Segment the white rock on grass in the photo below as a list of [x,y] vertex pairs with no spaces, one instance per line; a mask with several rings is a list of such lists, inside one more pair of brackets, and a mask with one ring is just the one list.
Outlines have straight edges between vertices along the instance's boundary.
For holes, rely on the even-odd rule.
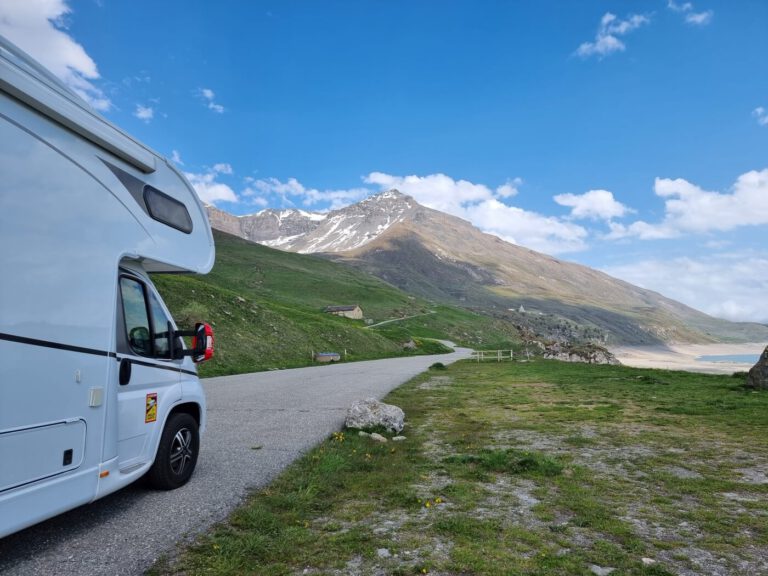
[[392,441],[396,442],[400,442],[405,440],[408,439],[404,436],[396,436],[392,438]]
[[372,433],[370,436],[371,440],[382,443],[386,443],[387,442],[387,438],[377,433]]
[[373,398],[354,402],[348,410],[345,423],[346,427],[360,429],[373,428],[380,426],[393,433],[397,433],[401,432],[404,426],[404,412],[399,407],[383,403]]
[[608,567],[603,567],[596,565],[592,564],[590,567],[590,571],[597,576],[607,576],[614,572],[616,568]]

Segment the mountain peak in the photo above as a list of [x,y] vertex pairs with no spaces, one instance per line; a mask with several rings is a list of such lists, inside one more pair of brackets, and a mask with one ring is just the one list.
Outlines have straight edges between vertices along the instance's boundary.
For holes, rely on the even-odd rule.
[[413,199],[409,196],[407,196],[401,192],[397,188],[393,188],[390,190],[386,190],[372,196],[368,196],[363,202],[378,202],[382,200],[398,200]]

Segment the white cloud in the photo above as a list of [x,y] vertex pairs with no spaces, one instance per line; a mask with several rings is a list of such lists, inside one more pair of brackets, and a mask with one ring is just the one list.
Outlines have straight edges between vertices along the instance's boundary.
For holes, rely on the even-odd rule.
[[184,165],[184,163],[181,158],[180,153],[176,150],[172,150],[172,154],[171,159],[175,164],[180,165]]
[[587,230],[578,225],[505,204],[502,200],[510,197],[512,189],[521,184],[522,180],[517,178],[493,190],[484,184],[478,184],[465,180],[455,180],[444,174],[435,174],[424,176],[396,176],[374,171],[363,179],[366,183],[377,185],[382,191],[394,188],[411,196],[422,205],[454,215],[469,221],[485,232],[496,235],[510,242],[548,253],[574,252],[586,248]]
[[484,232],[493,234],[511,243],[527,247],[549,254],[553,254],[579,251],[587,248],[586,241],[589,232],[584,228],[572,223],[563,221],[555,217],[549,217],[513,206],[509,206],[496,199],[492,199],[466,206],[462,213],[456,215],[469,221]]
[[643,239],[675,238],[687,233],[691,234],[730,230],[744,226],[768,225],[768,168],[761,171],[750,171],[738,177],[730,192],[726,193],[709,192],[683,179],[667,179],[657,178],[655,182],[655,193],[665,199],[665,216],[661,223],[655,224],[639,221],[633,223],[628,226],[612,223],[609,239],[636,237]]
[[71,9],[65,0],[14,0],[0,2],[0,33],[40,62],[94,108],[102,111],[109,110],[112,104],[104,92],[92,83],[100,77],[95,61],[86,53],[85,49],[68,34],[65,17],[71,13]]
[[362,188],[331,190],[320,190],[313,188],[307,188],[294,178],[289,178],[285,183],[276,178],[267,178],[265,179],[255,179],[251,181],[252,188],[265,195],[275,195],[281,198],[284,204],[293,205],[298,202],[309,207],[319,204],[330,203],[330,209],[337,209],[363,199],[371,193],[370,189]]
[[668,260],[651,259],[603,269],[606,273],[639,286],[656,291],[711,315],[735,321],[768,322],[768,309],[765,305],[765,296],[768,292],[768,255],[712,254],[705,259],[677,258]]
[[259,196],[258,192],[247,186],[241,193],[241,197],[247,198],[247,201],[249,204],[257,206],[261,208],[265,208],[269,205],[269,201],[265,197]]
[[231,187],[223,183],[216,180],[219,173],[213,170],[202,173],[195,173],[185,172],[184,174],[192,185],[199,197],[204,203],[211,204],[219,201],[234,202],[238,202],[238,197]]
[[213,166],[212,170],[217,173],[231,175],[233,174],[233,170],[230,164],[226,163],[218,163]]
[[686,14],[685,18],[685,22],[689,24],[695,25],[702,26],[706,25],[710,23],[713,17],[714,13],[711,9],[703,12],[697,13],[692,13]]
[[715,13],[711,10],[707,10],[700,12],[694,12],[694,5],[690,2],[678,3],[673,0],[668,0],[668,8],[675,12],[683,14],[686,23],[699,26],[709,25]]
[[604,190],[591,190],[581,195],[578,195],[570,193],[557,195],[553,199],[560,205],[572,208],[570,214],[571,218],[578,219],[595,219],[610,220],[614,218],[619,218],[624,216],[632,210],[614,199],[613,195],[610,191]]
[[676,12],[684,12],[692,10],[693,6],[691,2],[686,2],[679,4],[673,0],[668,0],[668,8]]
[[200,88],[199,93],[205,102],[208,108],[214,112],[220,114],[224,112],[225,108],[221,105],[215,102],[215,95],[214,91],[208,88]]
[[412,175],[403,177],[391,175],[379,172],[373,172],[364,177],[364,183],[376,185],[382,190],[396,189],[405,194],[412,196],[420,203],[429,207],[456,215],[462,214],[467,204],[494,199],[494,192],[484,184],[476,184],[466,180],[456,180],[442,173],[423,176]]
[[154,109],[151,107],[146,107],[138,103],[134,112],[134,116],[142,120],[147,123],[153,119],[154,115]]
[[768,126],[768,113],[764,107],[760,106],[753,110],[752,115],[756,118],[758,125],[763,126]]
[[616,52],[625,50],[626,46],[619,38],[644,25],[650,23],[650,18],[644,15],[632,14],[623,20],[608,11],[601,19],[594,41],[582,43],[575,52],[579,57],[586,58],[596,55],[601,58]]
[[523,180],[517,176],[515,179],[509,180],[504,184],[496,188],[496,196],[503,198],[508,198],[516,196],[519,192],[518,188],[523,184]]

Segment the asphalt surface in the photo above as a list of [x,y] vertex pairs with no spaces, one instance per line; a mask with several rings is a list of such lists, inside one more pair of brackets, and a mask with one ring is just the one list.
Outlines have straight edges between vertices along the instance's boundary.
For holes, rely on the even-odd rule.
[[0,575],[62,575],[92,576],[142,574],[161,556],[174,553],[177,547],[225,518],[244,498],[249,490],[265,486],[292,461],[342,426],[347,409],[353,401],[370,397],[379,398],[436,362],[449,363],[469,356],[470,350],[458,348],[455,354],[401,358],[240,375],[206,379],[208,425],[194,476],[185,487],[171,492],[160,492],[135,484],[92,504],[84,506],[0,540]]

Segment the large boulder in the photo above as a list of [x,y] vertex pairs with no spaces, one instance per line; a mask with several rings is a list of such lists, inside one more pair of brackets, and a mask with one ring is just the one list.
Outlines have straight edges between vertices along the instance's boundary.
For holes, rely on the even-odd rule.
[[393,433],[397,433],[401,432],[404,426],[404,414],[403,410],[396,406],[383,403],[373,398],[354,402],[347,412],[345,424],[347,428],[366,429],[381,426]]
[[761,390],[768,390],[768,348],[767,346],[758,360],[758,361],[750,370],[747,377],[746,386],[750,388]]

